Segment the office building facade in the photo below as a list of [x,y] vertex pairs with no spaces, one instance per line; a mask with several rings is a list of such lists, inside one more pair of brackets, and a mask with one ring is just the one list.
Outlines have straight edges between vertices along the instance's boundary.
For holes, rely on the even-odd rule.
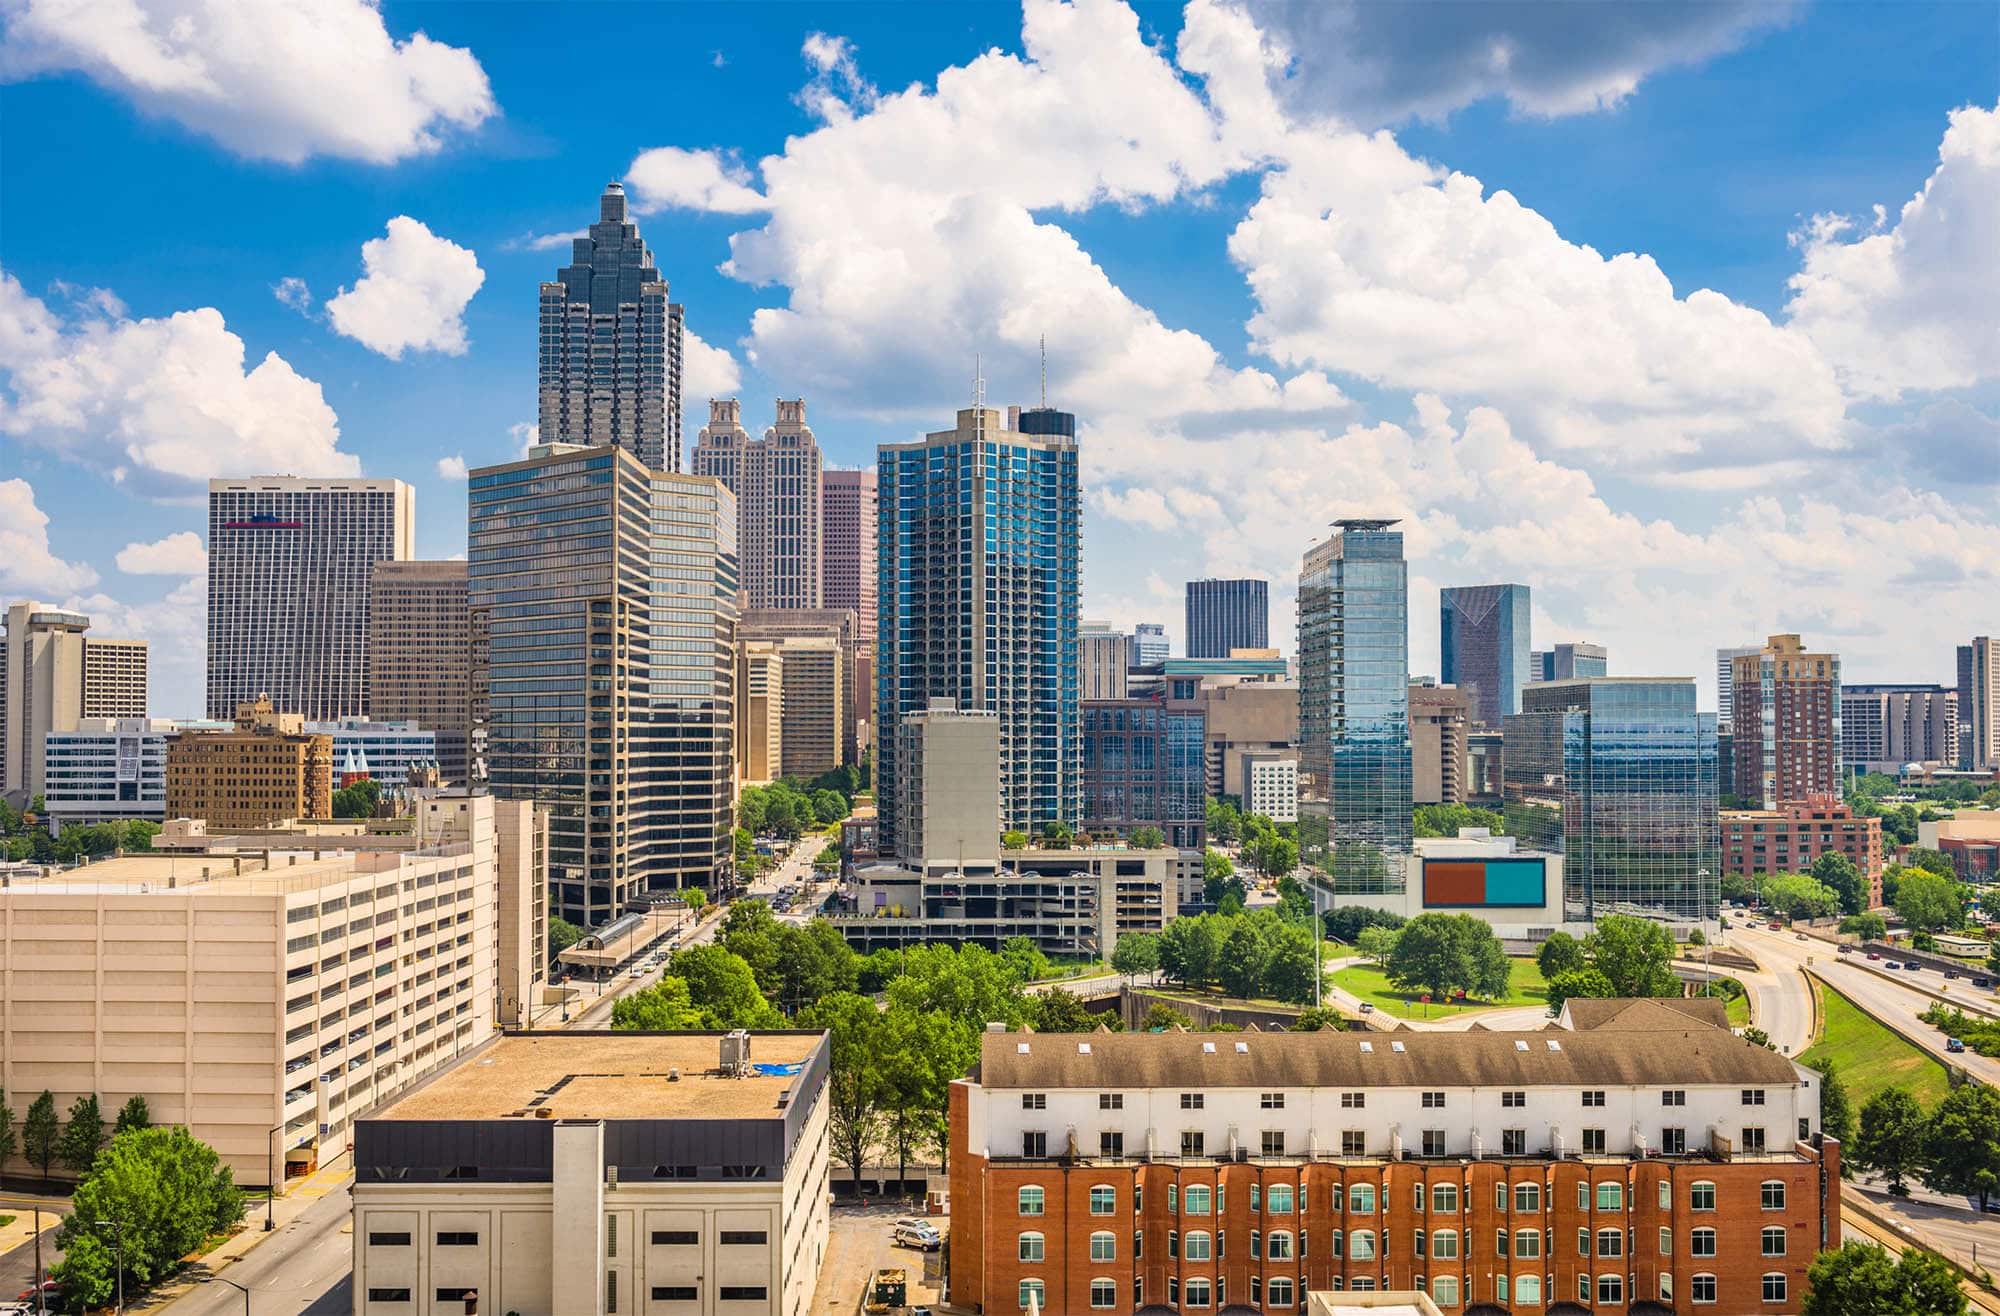
[[372,576],[376,563],[408,560],[414,556],[414,490],[399,480],[266,477],[210,480],[208,503],[207,717],[230,719],[239,705],[267,695],[276,708],[318,721],[369,714]]
[[1505,716],[1519,711],[1521,688],[1532,679],[1529,669],[1531,611],[1529,587],[1517,584],[1447,588],[1441,591],[1440,628],[1440,683],[1457,686],[1467,694],[1474,722],[1484,727],[1498,727]]
[[1548,650],[1531,651],[1529,680],[1551,681],[1608,675],[1608,652],[1604,646],[1580,642],[1562,642]]
[[1993,637],[1976,637],[1969,644],[1956,647],[1959,723],[1959,763],[1968,770],[1989,771],[2000,767],[2000,640]]
[[1292,753],[1266,753],[1249,754],[1245,762],[1245,812],[1266,817],[1277,823],[1296,823],[1298,816],[1298,761]]
[[1335,535],[1305,553],[1299,584],[1299,834],[1301,870],[1337,894],[1399,890],[1412,835],[1412,764],[1408,709],[1407,574],[1401,535],[1388,520],[1342,520]]
[[186,729],[168,739],[166,751],[166,810],[169,817],[205,820],[213,829],[258,828],[295,821],[331,818],[335,773],[332,737],[324,732],[308,732],[302,719],[261,699],[240,704],[228,730]]
[[148,654],[146,642],[103,639],[87,635],[91,620],[85,615],[34,601],[9,605],[4,615],[5,634],[0,636],[0,795],[23,805],[45,790],[44,759],[47,737],[76,730],[85,719],[146,717]]
[[304,724],[307,734],[325,734],[331,740],[336,789],[364,777],[377,783],[385,792],[400,791],[412,782],[412,771],[437,767],[438,758],[436,734],[412,721],[396,722],[354,718]]
[[1132,666],[1152,666],[1166,661],[1171,655],[1171,646],[1162,624],[1141,622],[1135,626],[1132,639]]
[[622,185],[614,182],[601,194],[599,220],[572,242],[572,263],[539,288],[539,439],[545,443],[616,446],[630,452],[650,469],[676,471],[681,469],[684,309],[668,300],[668,285],[629,215]]
[[1806,652],[1798,634],[1773,635],[1762,649],[1733,659],[1732,728],[1734,739],[1734,795],[1761,802],[1766,809],[1821,796],[1839,795],[1842,788],[1841,751],[1842,747],[1840,662],[1837,654]]
[[1185,621],[1186,655],[1191,658],[1225,658],[1238,649],[1264,649],[1269,647],[1269,616],[1268,581],[1246,577],[1242,579],[1207,579],[1188,581],[1185,587]]
[[806,425],[804,399],[776,400],[776,420],[760,440],[752,437],[741,424],[739,403],[735,398],[710,401],[710,421],[697,435],[692,465],[695,474],[716,477],[737,496],[743,604],[747,608],[817,609],[823,606],[823,461],[812,430]]
[[782,647],[779,641],[740,637],[737,649],[737,714],[735,728],[737,787],[768,784],[782,775],[784,688]]
[[850,691],[853,701],[852,721],[861,744],[868,745],[873,737],[874,704],[876,695],[875,662],[878,617],[877,602],[878,576],[877,547],[878,525],[877,472],[873,470],[824,470],[822,477],[822,571],[825,608],[853,611],[856,625],[856,661]]
[[1956,689],[1935,685],[1866,684],[1842,686],[1840,697],[1842,760],[1846,771],[1896,773],[1906,765],[1955,767],[1959,760],[1959,697]]
[[1722,811],[1723,872],[1745,878],[1808,872],[1819,857],[1829,853],[1843,854],[1854,863],[1869,890],[1868,907],[1882,905],[1882,876],[1885,864],[1880,817],[1861,817],[1834,796],[1763,811]]
[[380,722],[412,722],[435,735],[437,764],[445,781],[462,784],[476,779],[475,760],[483,741],[483,724],[475,709],[471,675],[476,644],[472,633],[467,566],[463,561],[411,561],[378,562],[371,575],[369,717]]
[[1468,739],[1470,728],[1470,702],[1465,692],[1451,686],[1413,686],[1409,687],[1409,711],[1412,748],[1412,798],[1414,804],[1465,804],[1469,774]]
[[45,803],[52,832],[69,826],[128,821],[162,822],[166,814],[167,745],[178,734],[232,730],[233,724],[138,718],[84,718],[73,731],[49,734],[45,742]]
[[1101,623],[1082,622],[1079,630],[1080,680],[1080,695],[1083,700],[1118,700],[1126,698],[1128,693],[1128,674],[1131,663],[1131,636]]
[[1718,724],[1721,730],[1733,732],[1734,724],[1735,659],[1759,654],[1762,650],[1756,644],[1716,649],[1716,664]]
[[470,477],[469,578],[474,627],[488,635],[489,658],[474,680],[487,702],[488,779],[495,794],[548,806],[553,912],[585,928],[601,925],[653,893],[732,881],[734,688],[737,605],[735,501],[717,479],[651,470],[624,448],[544,445],[525,460],[477,470]]
[[[891,729],[938,697],[953,699],[960,709],[993,712],[999,723],[1004,827],[1038,834],[1050,821],[1074,828],[1081,814],[1078,655],[1077,651],[1080,526],[1075,416],[1049,408],[995,410],[981,405],[957,412],[955,428],[910,443],[880,445],[877,684],[878,780],[885,801],[904,788]],[[883,812],[884,844],[892,843],[896,811]]]
[[1158,827],[1167,846],[1189,852],[1197,867],[1205,847],[1205,717],[1198,701],[1157,698],[1086,700],[1082,705],[1083,771],[1083,832],[1124,837],[1140,826]]
[[1244,797],[1249,792],[1246,765],[1252,756],[1274,753],[1288,754],[1296,760],[1299,729],[1299,685],[1289,681],[1243,681],[1198,690],[1198,697],[1205,719],[1205,771],[1207,795]]
[[[856,705],[872,705],[873,691],[858,699],[850,686],[855,673],[872,674],[872,665],[866,654],[874,641],[859,630],[857,616],[851,610],[831,607],[818,609],[776,609],[744,610],[738,630],[742,640],[771,641],[782,648],[797,640],[836,646],[842,663],[841,686],[845,707],[837,712],[829,707],[811,715],[822,725],[832,725],[835,749],[828,765],[857,764],[869,742],[863,729],[866,719],[854,716]],[[811,690],[824,690],[826,678],[802,675],[801,685],[786,688],[786,697],[804,701]],[[823,750],[813,750],[814,758],[826,758]]]
[[1537,684],[1523,693],[1524,709],[1506,722],[1503,762],[1507,830],[1532,849],[1563,854],[1565,921],[1590,921],[1608,913],[1640,915],[1687,926],[1718,917],[1721,866],[1714,716],[1696,711],[1694,683],[1688,678],[1606,678]]

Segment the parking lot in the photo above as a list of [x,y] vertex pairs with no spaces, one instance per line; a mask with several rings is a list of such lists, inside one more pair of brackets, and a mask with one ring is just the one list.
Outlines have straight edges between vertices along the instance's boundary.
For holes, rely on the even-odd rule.
[[[908,1305],[936,1307],[941,1299],[941,1287],[924,1281],[926,1253],[892,1244],[892,1223],[901,1216],[922,1214],[920,1209],[893,1204],[862,1207],[838,1205],[832,1211],[830,1241],[815,1293],[813,1309],[816,1316],[850,1316],[859,1311],[863,1289],[879,1267],[903,1267],[908,1277]],[[948,1222],[942,1217],[929,1218],[943,1232]],[[941,1254],[931,1253],[934,1266]]]

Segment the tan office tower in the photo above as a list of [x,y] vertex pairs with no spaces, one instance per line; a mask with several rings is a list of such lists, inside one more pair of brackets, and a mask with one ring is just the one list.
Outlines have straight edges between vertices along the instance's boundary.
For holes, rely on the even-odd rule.
[[1734,795],[1761,803],[1764,809],[1842,794],[1841,678],[1838,654],[1805,652],[1799,634],[1772,635],[1762,649],[1732,659],[1732,720],[1734,731]]
[[229,718],[238,705],[267,694],[276,707],[313,722],[368,715],[370,578],[376,562],[411,559],[414,541],[414,490],[399,480],[267,478],[217,479],[209,482],[207,706],[210,718]]
[[460,561],[391,561],[376,564],[371,579],[369,717],[376,721],[413,721],[436,735],[440,772],[447,782],[462,784],[473,779],[472,639],[466,562]]
[[826,608],[852,610],[856,616],[856,665],[852,691],[857,736],[864,745],[871,739],[875,695],[874,668],[877,639],[878,523],[877,472],[870,470],[825,470],[822,475],[823,527],[823,577]]
[[738,670],[739,706],[736,727],[736,771],[738,787],[768,784],[781,774],[784,706],[782,642],[743,638],[738,644]]
[[740,424],[740,403],[732,398],[710,401],[711,421],[698,434],[693,453],[693,473],[718,478],[737,495],[743,602],[746,609],[823,607],[821,455],[811,429],[806,425],[804,399],[776,401],[776,420],[760,440],[752,438]]
[[1471,717],[1470,701],[1466,692],[1455,686],[1409,686],[1408,692],[1413,764],[1413,804],[1464,804],[1468,777],[1468,735]]
[[96,639],[85,634],[91,622],[86,615],[35,602],[23,602],[6,609],[4,638],[0,638],[0,756],[0,793],[24,804],[45,789],[44,750],[47,735],[77,731],[80,720],[89,717],[142,717],[146,715],[148,650],[145,642]]
[[[828,608],[824,609],[790,609],[746,610],[742,617],[739,634],[745,640],[753,639],[784,643],[800,638],[834,641],[843,656],[843,680],[862,664],[860,638],[852,611]],[[859,763],[859,752],[867,743],[860,739],[856,720],[852,715],[853,695],[851,690],[845,691],[849,706],[837,727],[839,756],[833,763]],[[810,688],[803,684],[795,691],[787,685],[787,698],[806,699]],[[792,733],[793,709],[788,705],[785,711],[787,741]],[[784,759],[791,761],[789,748]]]
[[782,640],[783,729],[780,759],[782,775],[810,779],[850,761],[853,739],[847,681],[851,674],[851,646],[844,646],[836,638],[796,636]]
[[1080,624],[1078,636],[1081,678],[1081,700],[1121,700],[1128,697],[1128,671],[1130,663],[1130,635],[1101,623],[1086,621]]
[[268,698],[240,704],[232,731],[190,731],[171,738],[167,745],[166,818],[204,819],[212,831],[264,827],[286,822],[332,817],[333,736],[304,731],[300,715],[273,708]]

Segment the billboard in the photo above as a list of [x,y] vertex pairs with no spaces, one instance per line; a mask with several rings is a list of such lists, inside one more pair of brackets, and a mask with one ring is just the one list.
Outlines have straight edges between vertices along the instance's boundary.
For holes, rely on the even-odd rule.
[[1423,860],[1422,901],[1425,908],[1538,908],[1546,905],[1545,862],[1537,858],[1453,859],[1440,858]]

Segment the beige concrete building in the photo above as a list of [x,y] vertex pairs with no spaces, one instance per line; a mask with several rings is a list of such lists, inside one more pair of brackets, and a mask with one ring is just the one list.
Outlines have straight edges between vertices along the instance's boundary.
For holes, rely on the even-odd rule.
[[737,787],[766,784],[780,776],[784,712],[783,661],[780,641],[745,639],[739,644],[737,685],[739,692],[738,716],[735,730]]
[[333,736],[306,732],[300,715],[274,710],[267,698],[239,705],[234,730],[190,732],[173,737],[166,746],[166,816],[203,819],[215,830],[262,827],[286,821],[329,818],[332,814]]
[[1455,686],[1411,685],[1407,691],[1412,752],[1412,796],[1414,804],[1463,804],[1466,799],[1469,770],[1470,701],[1467,693]]
[[86,635],[91,620],[85,615],[34,601],[9,606],[4,616],[5,636],[0,638],[0,794],[24,803],[44,790],[44,745],[48,735],[75,731],[84,718],[141,718],[147,713],[148,648],[144,642],[100,639]]
[[908,714],[898,729],[897,755],[901,764],[901,788],[896,793],[898,853],[904,864],[920,870],[962,870],[972,863],[992,864],[999,856],[1001,840],[999,724],[994,713],[959,709],[952,699],[932,698],[926,711]]
[[543,891],[533,813],[480,796],[447,793],[421,801],[405,836],[221,838],[184,824],[174,851],[115,858],[47,876],[0,883],[0,1082],[10,1093],[52,1091],[60,1110],[89,1092],[114,1111],[131,1095],[144,1095],[157,1122],[182,1124],[216,1148],[240,1184],[265,1185],[278,1158],[295,1174],[346,1143],[355,1116],[484,1041],[522,993],[538,991]]
[[1245,766],[1247,756],[1259,752],[1297,749],[1299,688],[1295,682],[1249,681],[1202,690],[1199,696],[1205,712],[1205,750],[1207,793],[1211,796],[1231,795],[1241,798],[1247,793]]
[[810,779],[852,760],[853,735],[847,682],[852,676],[851,656],[832,637],[794,637],[781,641],[784,721],[780,760],[783,775]]
[[740,423],[740,403],[735,399],[711,399],[710,422],[699,431],[693,451],[693,474],[716,477],[734,493],[738,503],[742,599],[746,608],[818,609],[824,606],[822,559],[822,457],[812,431],[806,424],[804,399],[775,400],[775,420],[760,440],[752,438]]
[[477,754],[472,685],[473,639],[466,562],[413,560],[377,562],[370,577],[368,717],[379,722],[410,721],[435,734],[439,768],[446,781],[461,785],[476,778],[473,765]]
[[1085,621],[1080,624],[1078,636],[1080,664],[1080,699],[1085,700],[1120,700],[1128,698],[1131,636],[1102,623]]
[[806,1316],[829,1238],[828,1039],[824,1033],[682,1034],[560,1032],[504,1036],[356,1127],[353,1202],[353,1312],[358,1316],[460,1311],[463,1298],[476,1292],[484,1311],[532,1316]]
[[1298,759],[1295,751],[1265,751],[1248,753],[1245,760],[1245,792],[1242,806],[1246,813],[1261,815],[1276,823],[1296,823],[1298,818]]
[[844,608],[789,608],[745,610],[739,625],[740,638],[786,643],[799,638],[834,641],[840,650],[843,667],[842,681],[850,709],[842,716],[839,763],[859,763],[861,750],[869,743],[861,728],[866,718],[857,718],[853,708],[862,702],[853,689],[854,683],[864,683],[872,691],[873,657],[855,613]]

